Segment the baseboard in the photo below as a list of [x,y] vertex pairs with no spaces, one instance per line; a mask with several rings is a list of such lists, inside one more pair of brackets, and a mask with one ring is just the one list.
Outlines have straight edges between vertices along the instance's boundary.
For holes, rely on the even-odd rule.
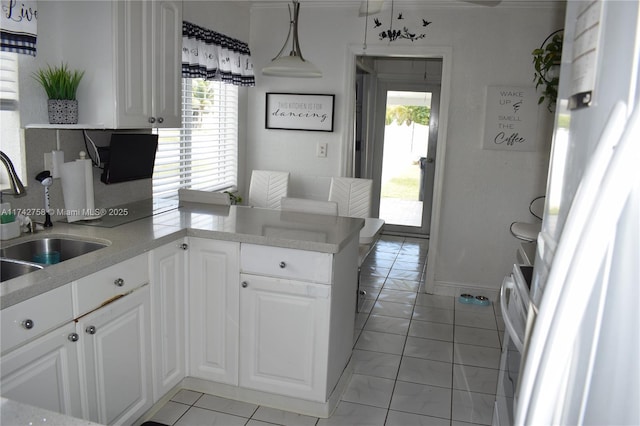
[[336,387],[326,402],[318,402],[268,393],[210,381],[191,377],[186,377],[182,380],[181,388],[235,400],[292,412],[314,417],[327,418],[333,413],[349,381],[351,371],[348,367],[340,378]]
[[168,392],[164,395],[143,415],[132,424],[132,426],[139,426],[143,423],[150,420],[157,412],[179,392],[182,388],[182,384],[180,383],[175,386]]

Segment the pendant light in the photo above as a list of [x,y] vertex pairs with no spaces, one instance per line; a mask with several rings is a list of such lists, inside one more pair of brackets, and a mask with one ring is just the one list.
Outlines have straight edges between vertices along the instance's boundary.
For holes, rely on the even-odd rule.
[[[267,66],[262,69],[262,74],[269,76],[309,78],[315,78],[322,77],[322,72],[312,63],[303,58],[298,38],[298,20],[300,4],[298,0],[293,0],[293,15],[290,4],[288,5],[290,20],[290,25],[288,35],[282,48],[276,56]],[[287,46],[292,35],[292,45],[291,50],[288,55],[282,55]]]

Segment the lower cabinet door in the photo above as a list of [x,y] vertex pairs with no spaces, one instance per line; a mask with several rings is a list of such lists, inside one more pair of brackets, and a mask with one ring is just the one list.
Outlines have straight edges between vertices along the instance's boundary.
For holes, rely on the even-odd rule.
[[241,273],[240,294],[240,359],[239,386],[304,399],[325,402],[328,395],[326,379],[327,373],[330,306],[330,286],[283,279],[271,278]]
[[238,311],[239,243],[196,238],[189,238],[189,272],[190,276],[189,299],[189,350],[190,358],[189,375],[194,377],[232,385],[238,385]]
[[77,350],[79,343],[75,334],[76,329],[74,323],[69,323],[3,356],[0,361],[1,378],[1,396],[23,403],[56,412],[76,417],[82,417],[82,413]]
[[185,273],[185,264],[188,246],[185,240],[179,240],[153,250],[150,255],[150,264],[152,312],[151,332],[153,348],[153,367],[154,403],[169,391],[184,378],[186,369],[185,354],[186,347],[185,308],[185,292],[187,288],[187,279]]
[[151,385],[151,345],[149,329],[150,315],[150,301],[149,286],[146,285],[132,293],[82,318],[78,323],[78,332],[82,343],[89,416],[89,420],[104,424],[130,424],[152,406]]

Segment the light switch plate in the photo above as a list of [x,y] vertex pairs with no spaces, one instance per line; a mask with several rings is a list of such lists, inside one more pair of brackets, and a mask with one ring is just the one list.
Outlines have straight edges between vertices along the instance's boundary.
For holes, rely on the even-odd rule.
[[319,142],[317,145],[317,157],[327,157],[327,143],[325,142]]

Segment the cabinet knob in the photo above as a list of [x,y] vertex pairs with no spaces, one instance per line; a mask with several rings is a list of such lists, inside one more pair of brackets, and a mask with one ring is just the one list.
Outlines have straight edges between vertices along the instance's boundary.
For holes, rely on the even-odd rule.
[[284,269],[286,267],[286,263],[283,261],[282,260],[279,264],[279,267]]
[[68,336],[68,340],[72,342],[77,342],[79,340],[79,336],[78,334],[74,332],[75,333],[70,333]]
[[158,123],[162,124],[164,121],[163,117],[158,117],[157,122],[158,120]]
[[148,121],[152,124],[155,123],[156,120],[155,117],[149,117]]
[[88,334],[93,335],[97,332],[96,327],[91,325],[86,327],[85,332]]
[[188,250],[188,245],[187,243],[183,243],[179,245],[179,248],[183,250]]
[[115,285],[119,287],[125,286],[124,285],[124,279],[120,278],[117,278],[114,282]]
[[34,327],[34,323],[33,320],[29,319],[25,319],[21,324],[24,328],[29,330],[33,328]]
[[241,283],[242,288],[243,287],[244,288],[248,287],[248,282],[244,281]]

